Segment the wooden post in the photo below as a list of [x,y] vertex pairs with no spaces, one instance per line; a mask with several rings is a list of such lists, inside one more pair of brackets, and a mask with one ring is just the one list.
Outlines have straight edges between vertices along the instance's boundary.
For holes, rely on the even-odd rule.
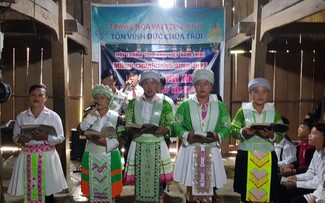
[[[1,160],[0,167],[0,202],[2,203],[6,203],[4,196],[2,181],[2,175],[1,177],[2,171],[2,153],[0,153],[0,162]],[[0,61],[2,58],[2,47],[0,47]],[[2,67],[0,67],[0,81],[2,78]],[[2,117],[1,111],[2,113],[1,108],[1,102],[0,105],[0,121],[3,119],[1,119]],[[2,147],[1,134],[1,128],[0,131],[0,147]],[[0,36],[0,40],[3,40],[2,36],[1,38]],[[3,42],[0,42],[0,44],[3,44]],[[2,34],[1,31],[0,34]]]
[[70,144],[70,134],[68,114],[68,82],[69,84],[68,75],[68,55],[67,38],[65,34],[64,20],[66,19],[66,0],[58,1],[59,9],[59,29],[58,40],[52,35],[52,70],[53,92],[53,110],[58,113],[62,120],[65,136],[65,142],[56,146],[56,148],[60,156],[62,165],[68,184],[69,186],[70,178],[70,154],[68,149],[70,149],[69,142]]
[[[229,84],[229,86],[225,85],[224,87],[224,91],[223,100],[230,111],[231,109],[231,91],[229,91],[229,89],[231,90],[231,68],[231,56],[230,51],[231,47],[227,47],[225,42],[224,49],[221,51],[224,51],[224,84]],[[226,18],[225,25],[225,33],[226,33],[231,29],[232,25],[232,14],[233,0],[227,0],[224,5],[225,9],[225,15],[226,13],[225,20]],[[227,138],[221,146],[221,150],[222,154],[224,154],[228,155],[229,153],[229,145],[231,137],[230,136],[228,140]],[[231,112],[229,112],[230,114],[231,116]]]
[[264,38],[261,40],[261,24],[262,8],[267,2],[268,4],[268,0],[254,0],[253,22],[255,22],[255,32],[253,37],[252,38],[252,47],[251,60],[251,64],[249,76],[249,80],[250,80],[256,77],[264,77],[265,73],[266,54],[267,50],[267,40]]

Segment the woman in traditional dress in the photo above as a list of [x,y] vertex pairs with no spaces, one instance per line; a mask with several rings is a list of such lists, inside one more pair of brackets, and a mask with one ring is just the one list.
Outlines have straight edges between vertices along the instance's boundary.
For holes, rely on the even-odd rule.
[[218,96],[211,93],[214,82],[214,73],[209,69],[197,69],[193,72],[192,79],[196,93],[189,96],[189,99],[183,101],[179,106],[176,112],[176,122],[174,126],[177,135],[182,141],[176,162],[174,173],[174,180],[187,186],[186,200],[189,202],[199,201],[204,202],[210,202],[217,197],[213,188],[221,188],[225,184],[227,179],[220,151],[220,145],[228,135],[230,131],[230,117],[227,109],[224,103],[218,100]]
[[158,73],[151,71],[147,71],[141,74],[141,79],[140,83],[144,90],[144,94],[141,95],[130,101],[128,110],[126,114],[126,127],[130,124],[139,124],[140,126],[144,124],[149,124],[147,128],[135,129],[131,127],[128,127],[129,133],[133,136],[128,155],[124,176],[124,183],[135,185],[135,198],[137,202],[163,202],[164,188],[163,183],[170,183],[172,180],[173,171],[169,151],[164,138],[166,136],[170,136],[172,132],[172,125],[174,121],[174,117],[171,104],[166,100],[164,99],[164,95],[156,93],[160,78]]
[[[55,202],[53,194],[61,192],[68,188],[62,168],[60,158],[56,150],[55,145],[62,143],[65,139],[63,129],[62,122],[58,114],[46,107],[45,103],[47,100],[47,87],[43,84],[33,84],[29,90],[29,96],[30,108],[22,112],[17,116],[13,132],[13,141],[22,147],[22,149],[18,157],[14,167],[10,183],[8,189],[8,193],[12,195],[19,196],[24,195],[24,202],[42,202],[51,203]],[[30,125],[32,124],[43,124],[53,126],[55,129],[56,133],[50,134],[48,132],[37,130],[32,131],[32,135],[22,134],[22,127],[25,125]]]
[[82,171],[81,190],[84,195],[88,196],[91,202],[114,202],[115,197],[121,194],[122,190],[122,168],[120,151],[118,149],[119,144],[116,133],[110,135],[104,134],[103,129],[113,126],[116,129],[118,118],[118,113],[109,109],[109,105],[112,98],[112,90],[107,86],[102,84],[100,85],[96,85],[92,90],[92,96],[96,105],[84,118],[80,125],[81,130],[85,131],[93,130],[101,133],[98,138],[93,138],[89,137],[86,144],[85,151],[82,158]]
[[251,102],[244,102],[241,107],[237,112],[232,122],[232,133],[233,137],[240,140],[240,142],[235,164],[234,191],[239,193],[241,196],[241,202],[271,202],[275,200],[275,195],[278,184],[278,172],[277,157],[275,151],[274,143],[282,139],[283,135],[280,133],[276,133],[272,130],[266,128],[262,129],[256,129],[250,126],[255,123],[262,123],[266,124],[275,123],[283,123],[280,114],[276,111],[273,103],[268,103],[267,101],[271,88],[270,82],[263,78],[255,78],[249,82],[248,87],[249,93],[252,100]]

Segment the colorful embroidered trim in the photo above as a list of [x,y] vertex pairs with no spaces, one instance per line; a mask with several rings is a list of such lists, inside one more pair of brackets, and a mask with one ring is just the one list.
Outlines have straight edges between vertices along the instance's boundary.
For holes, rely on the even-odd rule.
[[211,157],[212,155],[211,148],[201,147],[196,146],[194,147],[193,158],[193,185],[192,189],[193,199],[198,201],[206,198],[202,196],[212,196],[213,192],[211,180],[211,170],[212,164]]
[[111,160],[111,155],[110,153],[106,154],[101,154],[97,156],[95,155],[97,154],[90,153],[89,156],[89,164],[91,171],[89,175],[90,189],[90,202],[111,202],[112,200],[112,191],[111,184],[112,186],[111,177],[111,170],[110,166]]
[[[45,202],[46,186],[45,188],[46,179],[45,181],[46,159],[46,154],[41,153],[43,149],[43,151],[45,151],[45,147],[40,147],[38,151],[40,153],[33,153],[34,150],[27,150],[27,152],[25,148],[26,153],[24,177],[24,202],[33,203],[40,203]],[[29,147],[28,149],[36,149],[34,145],[33,147]]]
[[247,180],[246,199],[247,201],[258,202],[269,202],[270,198],[271,177],[272,163],[271,152],[250,152],[249,150],[248,155],[248,161]]
[[136,177],[135,184],[135,190],[136,200],[142,202],[160,202],[159,188],[160,170],[160,163],[161,155],[160,146],[160,142],[155,143],[137,143],[136,147],[135,156],[135,179]]

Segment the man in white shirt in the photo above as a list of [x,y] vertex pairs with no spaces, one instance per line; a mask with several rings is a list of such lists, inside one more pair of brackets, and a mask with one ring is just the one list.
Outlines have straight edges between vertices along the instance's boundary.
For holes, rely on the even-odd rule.
[[288,177],[288,180],[280,184],[282,184],[287,188],[286,193],[286,199],[281,202],[289,202],[298,196],[311,193],[315,191],[320,184],[322,184],[325,173],[325,163],[324,144],[325,138],[324,133],[319,133],[322,132],[318,129],[324,128],[325,131],[325,126],[318,126],[323,124],[317,124],[312,130],[309,136],[309,143],[316,147],[316,151],[315,151],[311,162],[309,166],[307,172],[293,176]]
[[129,70],[127,74],[127,80],[123,89],[123,92],[127,95],[127,99],[130,100],[131,100],[137,96],[142,95],[144,92],[143,88],[139,85],[140,78],[139,73],[136,69],[133,68]]
[[[286,166],[295,161],[296,161],[296,154],[297,150],[295,145],[292,142],[290,138],[286,133],[283,138],[280,142],[275,144],[275,150],[278,160],[278,165],[279,167]],[[289,125],[289,121],[287,118],[283,117],[282,116],[283,123]]]

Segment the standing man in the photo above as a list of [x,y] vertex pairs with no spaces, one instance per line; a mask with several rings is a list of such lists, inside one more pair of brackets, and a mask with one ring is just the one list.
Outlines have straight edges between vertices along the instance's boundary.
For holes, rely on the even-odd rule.
[[216,196],[213,187],[220,188],[226,183],[227,179],[220,151],[220,145],[228,135],[230,131],[230,116],[224,103],[218,100],[217,95],[210,94],[214,83],[214,73],[209,69],[197,69],[193,72],[192,79],[196,94],[190,95],[189,99],[183,101],[179,106],[176,113],[176,121],[174,126],[176,134],[182,141],[178,155],[174,172],[174,180],[187,186],[186,202],[211,202]]
[[268,103],[267,101],[271,88],[270,82],[263,78],[255,78],[249,82],[248,87],[249,94],[252,101],[243,103],[241,108],[237,112],[232,122],[232,134],[234,138],[240,140],[240,142],[235,164],[234,191],[241,195],[241,202],[273,202],[275,199],[276,190],[278,187],[278,172],[277,157],[275,151],[274,143],[278,140],[282,139],[283,135],[267,129],[266,128],[257,130],[250,126],[254,123],[283,123],[280,114],[276,111],[273,103]]
[[143,88],[139,85],[139,81],[140,77],[139,76],[139,72],[135,69],[133,68],[129,70],[127,74],[127,80],[125,85],[123,89],[123,91],[127,96],[128,100],[130,100],[136,97],[137,96],[141,96],[144,92]]
[[138,125],[148,124],[152,127],[143,127],[140,129],[129,127],[129,134],[132,135],[132,141],[129,149],[124,176],[124,180],[125,184],[135,185],[135,198],[137,202],[163,202],[164,187],[162,183],[170,183],[173,179],[173,172],[170,155],[164,138],[169,137],[172,132],[172,125],[174,122],[174,116],[172,110],[172,106],[165,100],[163,95],[156,93],[160,79],[159,74],[152,71],[147,71],[141,74],[141,85],[144,89],[144,93],[129,102],[128,110],[126,114],[126,126],[129,124],[140,124]]

